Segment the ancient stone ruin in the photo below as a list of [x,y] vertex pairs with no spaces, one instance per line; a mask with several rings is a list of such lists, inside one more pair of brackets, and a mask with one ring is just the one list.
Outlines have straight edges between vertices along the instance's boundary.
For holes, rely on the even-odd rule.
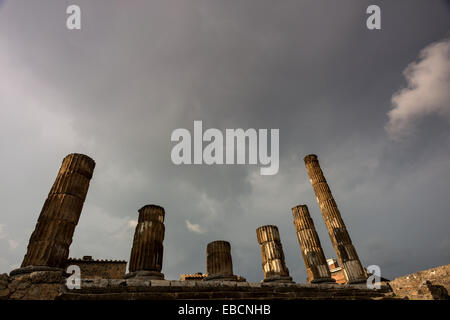
[[289,271],[285,263],[285,258],[284,254],[278,229],[275,225],[268,225],[259,227],[256,231],[258,243],[259,243],[261,247],[262,267],[264,276],[263,282],[292,282],[292,279],[289,274]]
[[219,280],[224,281],[245,281],[245,279],[239,278],[233,273],[233,269],[231,253],[231,247],[230,243],[226,241],[218,240],[219,241],[214,241],[208,244],[206,252],[207,254],[207,276],[202,280],[207,281]]
[[307,280],[309,283],[328,282],[332,283],[336,281],[331,278],[330,270],[326,261],[322,247],[312,219],[310,216],[308,209],[306,205],[300,205],[293,208],[292,209],[297,236],[306,268],[307,274]]
[[79,267],[82,279],[121,279],[125,277],[126,271],[127,261],[123,260],[92,259],[92,256],[84,256],[80,259],[74,258],[69,258],[66,263],[65,270],[70,266],[75,265]]
[[[128,273],[126,273],[126,261],[96,260],[87,255],[81,259],[68,258],[73,235],[81,213],[95,165],[93,159],[81,154],[71,154],[65,157],[56,179],[45,202],[32,235],[21,267],[0,276],[0,299],[22,300],[37,299],[53,300],[158,299],[447,299],[450,286],[450,265],[440,267],[398,278],[392,281],[383,281],[374,289],[369,288],[366,283],[368,276],[360,261],[322,171],[316,155],[307,155],[304,160],[323,218],[338,258],[326,260],[312,219],[306,205],[299,205],[291,209],[296,233],[307,274],[307,284],[295,283],[289,274],[278,228],[272,224],[256,228],[256,239],[260,246],[264,278],[259,282],[247,282],[243,277],[234,275],[230,242],[221,240],[211,242],[207,246],[206,274],[201,273],[182,275],[180,280],[165,280],[162,267],[165,209],[156,205],[146,205],[140,209],[131,252]],[[68,266],[78,266],[81,272],[80,279],[76,279],[74,274],[67,273]]]
[[316,155],[309,155],[304,158],[305,165],[319,205],[324,220],[332,243],[340,264],[343,268],[346,279],[349,284],[354,283],[362,283],[366,281],[367,276],[363,268],[347,231],[345,225],[327,182],[321,169]]
[[80,154],[70,154],[64,158],[61,168],[44,204],[37,222],[35,229],[30,238],[27,251],[20,269],[12,270],[11,275],[30,272],[30,270],[62,270],[66,263],[69,253],[69,249],[76,226],[79,220],[82,209],[93,173],[95,166],[95,162],[87,156]]
[[138,223],[135,230],[133,245],[131,253],[129,269],[130,273],[125,276],[125,278],[130,278],[135,277],[149,279],[164,279],[164,275],[161,272],[162,268],[163,250],[163,243],[165,230],[164,221],[165,213],[164,208],[156,205],[146,205],[139,210],[139,214]]

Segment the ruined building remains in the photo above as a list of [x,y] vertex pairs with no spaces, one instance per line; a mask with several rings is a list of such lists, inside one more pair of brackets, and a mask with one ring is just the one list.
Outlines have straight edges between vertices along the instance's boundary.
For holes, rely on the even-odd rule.
[[[208,243],[206,250],[206,274],[201,273],[182,275],[181,280],[165,280],[162,272],[165,210],[161,206],[147,205],[138,210],[139,214],[132,245],[128,274],[126,274],[126,261],[94,260],[90,255],[79,259],[68,259],[70,244],[81,213],[95,165],[93,159],[81,154],[71,154],[65,157],[55,182],[45,202],[30,240],[21,268],[14,270],[9,274],[0,274],[0,299],[23,300],[37,299],[84,300],[171,299],[391,299],[399,297],[415,299],[447,299],[450,282],[450,265],[440,267],[394,280],[391,286],[386,284],[387,279],[381,278],[378,288],[369,288],[365,282],[367,275],[360,262],[330,190],[315,155],[305,156],[304,161],[334,248],[340,264],[335,260],[326,261],[313,221],[305,204],[292,208],[295,229],[308,276],[306,284],[293,282],[286,264],[278,228],[273,225],[265,225],[256,229],[257,240],[260,246],[264,279],[259,282],[248,282],[242,277],[234,275],[230,242],[221,240]],[[77,268],[67,268],[75,265],[79,267],[80,274],[76,274]],[[71,269],[75,269],[74,274],[66,274]]]
[[32,270],[56,270],[64,268],[67,259],[69,255],[69,247],[72,242],[74,231],[79,219],[93,173],[95,162],[88,156],[74,153],[67,156],[63,159],[62,166],[43,206],[35,228],[30,238],[26,253],[20,269],[12,270],[11,275],[30,272]]
[[93,259],[92,256],[83,256],[83,259],[69,258],[67,261],[65,269],[72,265],[79,266],[82,279],[123,279],[126,273],[127,261],[123,260],[103,260]]
[[219,280],[237,281],[238,277],[233,274],[233,270],[231,252],[231,248],[230,243],[226,241],[219,240],[208,243],[206,251],[207,257],[207,276],[203,279],[204,281]]
[[312,219],[309,213],[307,205],[299,205],[291,209],[294,219],[294,224],[298,240],[301,250],[307,273],[307,280],[309,283],[328,282],[335,282],[331,277],[330,271],[328,267],[322,247]]
[[180,277],[180,281],[201,281],[208,275],[201,273],[203,272],[196,272],[198,273],[190,274],[182,274]]
[[345,277],[345,275],[337,260],[338,259],[332,258],[331,259],[327,259],[327,261],[331,275],[332,278],[339,284],[345,284],[347,281]]
[[346,229],[345,225],[327,182],[320,167],[317,156],[311,154],[304,158],[305,165],[319,205],[324,220],[333,246],[348,283],[361,283],[366,281],[367,277]]
[[285,263],[285,258],[280,238],[279,232],[277,227],[273,225],[265,225],[267,226],[262,226],[256,229],[257,239],[261,247],[262,267],[264,275],[263,282],[270,282],[274,281],[283,282],[292,282],[292,279],[289,274],[289,271]]
[[165,231],[164,221],[165,215],[164,208],[156,205],[147,205],[139,209],[139,214],[138,223],[136,227],[134,237],[130,260],[129,271],[130,273],[126,275],[126,278],[137,277],[144,277],[148,279],[164,279],[164,275],[161,273],[163,257],[163,243]]

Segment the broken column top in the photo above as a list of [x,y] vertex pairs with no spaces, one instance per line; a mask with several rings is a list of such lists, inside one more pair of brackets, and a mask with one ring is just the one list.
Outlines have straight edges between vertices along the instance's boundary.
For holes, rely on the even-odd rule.
[[292,208],[292,214],[294,218],[294,225],[296,226],[297,230],[307,228],[313,228],[314,230],[314,223],[310,215],[307,205],[298,205]]
[[157,221],[163,223],[164,223],[165,211],[163,207],[156,205],[150,204],[152,205],[146,205],[142,207],[142,208],[138,210],[139,214],[138,222],[151,221]]
[[230,242],[223,240],[217,240],[212,242],[211,242],[207,244],[207,252],[210,252],[214,245],[214,249],[217,250],[218,246],[223,247],[224,247],[229,250],[230,250],[231,246],[230,247]]
[[294,217],[295,218],[298,214],[300,212],[309,212],[307,205],[297,205],[292,208],[292,213]]
[[309,163],[315,161],[319,160],[318,159],[317,155],[313,154],[310,154],[304,157],[304,161],[305,163]]
[[280,237],[279,232],[277,226],[273,225],[266,225],[260,227],[256,229],[257,239],[259,244],[263,244],[264,242],[271,241],[280,241]]
[[93,172],[96,164],[94,160],[88,156],[83,154],[73,153],[68,155],[63,159],[62,164],[60,171],[61,173],[68,172],[76,172],[90,179],[92,178]]

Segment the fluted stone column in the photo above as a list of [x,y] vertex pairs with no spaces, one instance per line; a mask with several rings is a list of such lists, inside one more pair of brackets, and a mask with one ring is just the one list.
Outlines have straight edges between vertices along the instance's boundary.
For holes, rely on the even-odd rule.
[[277,227],[273,225],[265,225],[267,226],[262,226],[256,229],[257,239],[261,247],[262,267],[264,275],[263,282],[279,281],[280,282],[292,282],[292,279],[289,274],[289,271],[285,263],[285,258],[280,238],[279,232]]
[[320,208],[330,237],[338,258],[339,262],[343,269],[348,283],[356,283],[365,282],[367,277],[352,243],[338,208],[325,178],[321,169],[316,155],[309,155],[304,158],[305,165]]
[[139,209],[139,214],[138,223],[136,227],[134,237],[130,260],[129,267],[129,273],[124,277],[126,278],[137,277],[151,279],[164,279],[164,275],[161,273],[163,254],[163,243],[165,230],[164,221],[165,213],[164,208],[156,205],[147,205]]
[[69,248],[71,243],[75,228],[79,220],[82,209],[93,173],[95,165],[95,161],[86,155],[73,153],[67,156],[63,159],[62,166],[43,206],[35,228],[30,238],[26,253],[20,269],[12,270],[11,275],[19,274],[34,271],[45,271],[64,268],[69,254]]
[[331,274],[317,233],[312,219],[309,213],[308,207],[305,205],[299,205],[291,209],[294,219],[294,225],[296,229],[296,232],[308,276],[307,280],[309,283],[330,282],[335,282],[335,280],[331,278]]
[[233,270],[231,252],[231,247],[229,242],[218,240],[220,241],[215,241],[208,244],[206,252],[207,254],[207,276],[202,281],[218,280],[222,280],[237,281],[238,277],[233,274]]

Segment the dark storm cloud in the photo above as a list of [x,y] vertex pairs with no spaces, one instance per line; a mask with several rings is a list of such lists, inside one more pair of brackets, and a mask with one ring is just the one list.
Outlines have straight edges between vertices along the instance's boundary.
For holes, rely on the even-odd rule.
[[[255,233],[256,227],[265,224],[278,224],[290,271],[297,281],[305,281],[305,272],[294,230],[290,208],[303,202],[309,206],[327,257],[335,257],[301,158],[310,152],[318,155],[363,264],[379,264],[385,276],[390,277],[449,262],[448,211],[449,201],[445,194],[450,185],[448,124],[438,117],[425,119],[419,126],[415,135],[401,142],[391,141],[385,131],[392,95],[407,84],[402,72],[426,46],[447,36],[450,25],[449,13],[444,2],[410,1],[382,2],[382,31],[369,31],[365,27],[367,1],[287,1],[274,5],[273,1],[190,1],[169,1],[119,1],[79,1],[82,11],[82,31],[68,31],[65,27],[65,1],[6,1],[0,11],[1,124],[2,212],[0,218],[8,239],[2,238],[0,268],[5,272],[20,263],[40,209],[64,155],[71,152],[83,152],[93,157],[97,164],[89,193],[71,249],[71,256],[91,255],[101,258],[128,259],[133,235],[132,220],[137,219],[137,209],[148,203],[161,204],[167,211],[163,273],[171,280],[180,274],[204,271],[206,243],[218,239],[231,240],[235,272],[255,281],[261,279],[260,255]],[[205,128],[280,128],[280,172],[274,176],[260,176],[257,166],[174,166],[170,159],[170,133],[177,128],[193,129],[193,120],[202,120]],[[17,241],[16,248],[6,246],[7,240]],[[202,232],[191,231],[195,224]]]

